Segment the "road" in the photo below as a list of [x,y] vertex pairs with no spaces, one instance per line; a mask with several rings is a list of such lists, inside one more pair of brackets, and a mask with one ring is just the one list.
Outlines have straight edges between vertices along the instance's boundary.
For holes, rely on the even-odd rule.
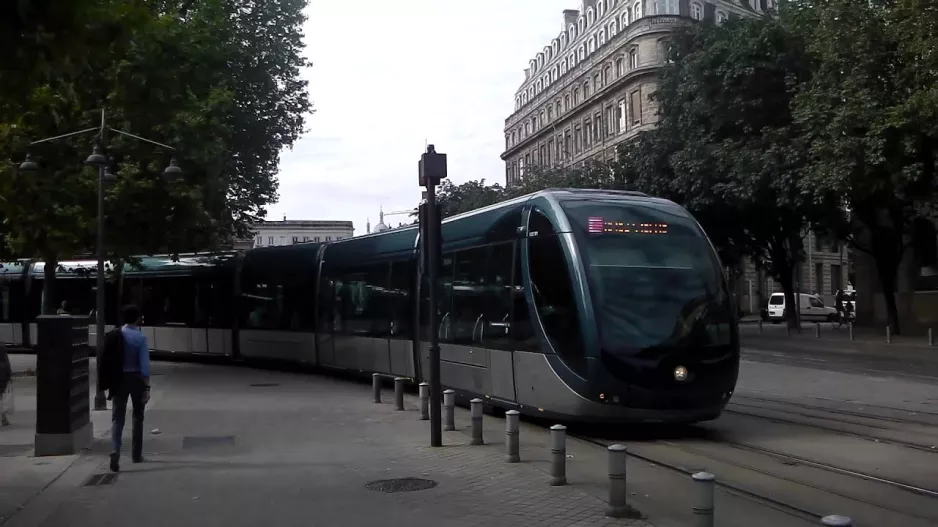
[[[935,526],[938,519],[938,349],[850,343],[846,341],[819,340],[810,335],[786,339],[744,334],[741,370],[736,392],[722,417],[696,426],[637,432],[619,430],[592,436],[596,444],[626,443],[632,455],[647,462],[687,473],[705,469],[715,474],[720,485],[716,507],[722,499],[747,500],[761,507],[759,524],[783,527],[817,525],[819,516],[836,513],[851,516],[858,525]],[[752,525],[738,515],[717,519],[723,527]]]

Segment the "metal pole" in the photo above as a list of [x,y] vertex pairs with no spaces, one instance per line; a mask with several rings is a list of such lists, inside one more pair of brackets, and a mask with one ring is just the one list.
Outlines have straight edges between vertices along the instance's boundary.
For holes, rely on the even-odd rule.
[[424,231],[427,236],[427,242],[425,246],[428,251],[428,275],[429,291],[428,322],[430,337],[429,359],[430,377],[430,401],[431,447],[442,447],[441,398],[440,350],[437,323],[437,293],[439,249],[437,242],[439,237],[437,231],[439,220],[436,215],[435,185],[431,179],[427,185],[427,211],[426,216],[427,224]]
[[520,418],[520,413],[516,410],[510,410],[506,412],[506,451],[507,449],[506,461],[510,463],[515,463],[520,462],[520,444],[519,440]]
[[886,337],[885,341],[887,344],[892,342],[891,341],[891,328],[888,324],[886,327]]
[[699,472],[692,475],[692,478],[697,485],[696,501],[693,507],[693,511],[695,515],[697,527],[713,527],[714,523],[714,490],[715,476],[707,472]]
[[816,338],[820,338],[821,336],[821,330],[820,323],[816,323]]
[[400,411],[404,411],[404,383],[405,379],[401,377],[396,377],[394,380],[395,394],[396,410]]
[[606,516],[618,518],[627,516],[629,507],[627,503],[627,471],[626,466],[627,454],[627,450],[625,446],[620,444],[615,444],[607,447],[608,455],[608,468],[609,486],[608,505],[606,511]]
[[[99,166],[97,196],[97,272],[96,281],[97,285],[96,298],[96,364],[97,378],[94,402],[94,411],[107,411],[107,403],[105,394],[101,387],[101,369],[105,340],[105,281],[104,260],[105,256],[104,237],[104,188],[106,165]],[[100,143],[103,150],[106,139],[105,111],[102,106],[101,115]]]
[[374,372],[373,376],[373,399],[374,403],[381,403],[381,385],[380,374]]
[[471,419],[472,425],[471,434],[471,445],[480,445],[484,444],[483,437],[483,414],[482,409],[483,401],[479,398],[475,398],[470,401],[471,407]]
[[928,345],[930,346],[934,346],[933,330],[934,329],[930,328],[928,330]]
[[562,425],[554,425],[550,428],[551,440],[551,475],[550,486],[561,486],[567,484],[565,467],[566,451],[565,445],[566,435],[566,427]]
[[421,382],[419,386],[420,414],[420,420],[429,420],[429,384],[425,382]]
[[854,327],[852,322],[850,322],[849,325],[849,339],[852,341],[854,341]]

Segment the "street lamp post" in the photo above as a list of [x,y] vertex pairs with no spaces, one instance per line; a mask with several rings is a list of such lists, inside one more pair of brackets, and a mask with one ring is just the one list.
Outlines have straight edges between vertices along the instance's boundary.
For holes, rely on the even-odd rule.
[[[100,126],[32,142],[29,146],[53,141],[94,131],[98,132],[99,137],[91,155],[85,160],[84,165],[98,168],[97,201],[97,248],[96,305],[96,361],[98,372],[94,403],[94,410],[107,410],[106,396],[100,388],[100,360],[104,351],[105,315],[105,282],[104,261],[106,253],[104,243],[104,190],[106,181],[113,180],[116,176],[107,172],[108,158],[103,151],[108,131],[174,151],[173,147],[119,130],[107,127],[106,122],[105,111],[102,107]],[[165,178],[181,176],[182,172],[174,157],[162,174]],[[26,159],[20,166],[21,171],[31,172],[38,171],[39,165],[28,153]]]
[[441,242],[441,219],[438,206],[435,200],[435,188],[447,175],[447,155],[436,153],[434,145],[428,145],[418,164],[419,185],[426,187],[426,201],[421,204],[422,213],[419,224],[420,236],[422,240],[422,258],[425,263],[424,268],[428,277],[428,320],[430,343],[429,351],[431,447],[442,447],[441,402],[442,388],[440,370],[441,362],[438,330],[436,326],[437,306],[437,289],[440,264]]

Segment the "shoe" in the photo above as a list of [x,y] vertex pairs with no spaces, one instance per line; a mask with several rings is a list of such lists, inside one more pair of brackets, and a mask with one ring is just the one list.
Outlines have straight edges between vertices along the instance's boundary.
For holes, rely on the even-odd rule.
[[141,456],[137,457],[132,458],[132,462],[136,464],[145,462],[145,459]]
[[110,454],[110,462],[109,467],[112,472],[119,472],[120,468],[119,467],[119,454]]

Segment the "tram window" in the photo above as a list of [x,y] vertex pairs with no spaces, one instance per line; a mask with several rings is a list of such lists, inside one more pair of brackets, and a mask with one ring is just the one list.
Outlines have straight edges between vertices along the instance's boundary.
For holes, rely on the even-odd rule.
[[341,319],[340,331],[353,335],[377,337],[387,337],[389,332],[388,312],[389,308],[388,301],[389,296],[386,292],[389,268],[387,264],[377,264],[359,268],[344,274],[336,285],[336,297],[340,310],[337,314]]
[[174,324],[192,325],[194,321],[195,302],[194,293],[194,279],[190,276],[173,276],[171,277],[163,277],[145,278],[141,281],[139,306],[144,316],[144,323],[151,326]]
[[221,328],[231,328],[232,314],[231,310],[233,294],[233,283],[231,278],[214,273],[206,276],[197,276],[194,291],[196,299],[196,317],[194,323],[195,327]]
[[[560,238],[555,233],[544,237],[542,229],[537,237],[528,239],[531,283],[535,305],[546,334],[555,349],[572,368],[577,369],[583,368],[584,352],[573,286],[567,261]],[[549,220],[537,211],[532,211],[531,224],[535,223],[535,216],[539,216],[538,222],[547,221],[549,226]]]
[[539,346],[535,335],[530,317],[528,304],[525,295],[525,286],[523,281],[522,266],[521,243],[515,243],[515,256],[512,287],[512,297],[513,311],[511,332],[514,343],[514,349],[521,351],[537,351]]
[[242,271],[241,286],[241,294],[240,327],[247,329],[258,329],[288,331],[309,331],[313,329],[312,303],[313,285],[308,273],[292,273],[288,271],[263,269],[253,270]]
[[416,264],[414,260],[392,262],[390,280],[388,288],[388,311],[393,333],[390,338],[410,341],[413,337],[412,327],[414,322],[412,304],[410,294],[416,273]]
[[[453,287],[455,258],[455,252],[442,255],[442,263],[439,278],[437,301],[436,329],[440,342],[451,342],[452,336]],[[424,327],[427,323],[426,313],[429,302],[428,296],[429,286],[423,288],[422,298],[422,305],[421,326]],[[425,336],[429,341],[429,332]]]
[[451,285],[452,291],[452,307],[444,329],[447,342],[464,345],[475,345],[479,342],[477,337],[479,326],[482,322],[485,300],[485,283],[484,275],[485,269],[488,264],[488,247],[483,247],[459,251],[453,255],[454,265],[454,273]]
[[485,288],[485,295],[483,301],[483,316],[478,333],[479,345],[486,348],[509,350],[513,348],[510,335],[511,292],[513,242],[495,244],[489,247],[489,256],[487,265],[483,269],[483,276]]

